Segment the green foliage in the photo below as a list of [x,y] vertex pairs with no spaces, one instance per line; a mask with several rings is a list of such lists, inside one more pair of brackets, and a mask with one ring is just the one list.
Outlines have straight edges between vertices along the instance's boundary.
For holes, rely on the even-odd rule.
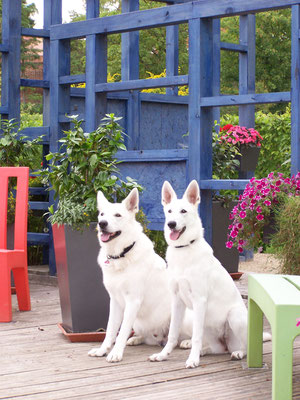
[[122,201],[133,187],[137,187],[140,191],[142,188],[134,180],[128,177],[126,182],[118,178],[117,160],[115,156],[118,150],[126,150],[123,140],[122,129],[117,121],[121,118],[117,118],[112,114],[108,114],[102,121],[98,128],[90,133],[85,133],[82,127],[82,120],[77,120],[76,116],[70,117],[74,128],[64,132],[65,136],[60,140],[61,146],[58,152],[47,155],[47,160],[51,162],[50,167],[39,171],[44,184],[50,185],[50,190],[54,190],[54,198],[59,198],[57,211],[53,206],[48,210],[53,213],[50,217],[50,223],[68,224],[76,228],[80,228],[97,219],[96,193],[101,190],[109,201]]
[[300,275],[300,228],[299,230],[300,222],[300,196],[297,197],[291,197],[286,200],[285,204],[275,215],[276,224],[278,228],[271,241],[272,248],[280,260],[282,272],[284,274],[291,274]]
[[0,128],[2,132],[0,139],[0,166],[27,166],[33,169],[36,165],[36,156],[39,155],[39,150],[37,145],[41,142],[41,137],[31,140],[25,135],[20,135],[17,129],[17,124],[12,120],[2,120],[0,124]]
[[285,175],[290,175],[291,139],[291,114],[290,107],[287,107],[285,113],[268,113],[266,114],[261,111],[257,112],[255,118],[255,126],[262,136],[263,140],[258,163],[255,173],[256,177],[260,178],[267,175],[270,171],[277,172],[281,172]]

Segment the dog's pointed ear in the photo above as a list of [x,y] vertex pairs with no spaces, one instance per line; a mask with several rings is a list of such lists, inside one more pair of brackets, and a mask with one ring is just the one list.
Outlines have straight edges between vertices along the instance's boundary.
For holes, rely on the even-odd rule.
[[101,207],[104,204],[108,202],[108,201],[104,195],[101,191],[98,191],[97,196],[97,207],[99,212]]
[[137,188],[133,188],[135,189],[132,189],[128,196],[124,199],[122,203],[124,204],[128,211],[131,211],[135,213],[138,212],[139,208],[139,193]]
[[173,199],[177,199],[176,193],[175,192],[171,185],[168,181],[165,181],[162,187],[162,205],[164,206],[170,203]]
[[187,199],[190,203],[194,205],[198,205],[200,202],[200,190],[198,184],[196,180],[192,180],[194,181],[191,181],[186,190],[183,197]]

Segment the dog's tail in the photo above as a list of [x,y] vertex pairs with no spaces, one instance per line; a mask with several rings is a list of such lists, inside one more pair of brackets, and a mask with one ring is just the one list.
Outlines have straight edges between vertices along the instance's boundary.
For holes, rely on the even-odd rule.
[[272,336],[271,334],[267,332],[263,332],[263,342],[271,341],[272,337]]

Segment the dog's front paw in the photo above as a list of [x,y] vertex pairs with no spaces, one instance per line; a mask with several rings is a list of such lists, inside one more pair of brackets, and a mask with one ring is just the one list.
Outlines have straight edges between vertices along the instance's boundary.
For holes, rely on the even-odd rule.
[[231,353],[231,360],[239,360],[244,359],[242,358],[246,355],[245,354],[244,352],[240,350],[241,351],[235,351]]
[[187,360],[185,365],[187,369],[188,368],[194,368],[199,366],[200,364],[200,359],[199,357],[195,358],[190,356]]
[[101,347],[96,348],[92,348],[88,353],[89,356],[94,357],[101,357],[106,355],[108,351],[108,348],[106,347],[101,346]]
[[106,358],[107,363],[108,362],[112,362],[112,363],[121,361],[123,357],[123,351],[118,350],[114,348],[108,355]]
[[156,353],[150,356],[149,359],[149,360],[154,362],[157,361],[163,361],[167,359],[167,354],[166,354],[162,352],[158,353]]
[[184,340],[181,342],[179,347],[182,349],[191,349],[192,345],[192,343],[191,339],[186,339],[188,340]]

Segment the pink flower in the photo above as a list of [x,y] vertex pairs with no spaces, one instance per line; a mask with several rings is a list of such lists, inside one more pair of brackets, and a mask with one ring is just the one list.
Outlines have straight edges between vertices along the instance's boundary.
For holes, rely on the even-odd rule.
[[265,205],[270,206],[271,204],[271,202],[269,200],[265,200],[264,203]]
[[226,241],[226,247],[230,249],[232,248],[233,244],[233,242],[232,241],[228,241],[227,243]]
[[230,234],[230,237],[235,238],[237,237],[238,233],[236,230],[232,230]]
[[239,215],[241,219],[244,219],[246,216],[246,212],[245,211],[241,211]]
[[243,247],[239,246],[238,245],[238,250],[241,254],[243,251]]
[[264,215],[263,214],[259,214],[255,217],[258,218],[256,219],[260,221],[264,219]]

